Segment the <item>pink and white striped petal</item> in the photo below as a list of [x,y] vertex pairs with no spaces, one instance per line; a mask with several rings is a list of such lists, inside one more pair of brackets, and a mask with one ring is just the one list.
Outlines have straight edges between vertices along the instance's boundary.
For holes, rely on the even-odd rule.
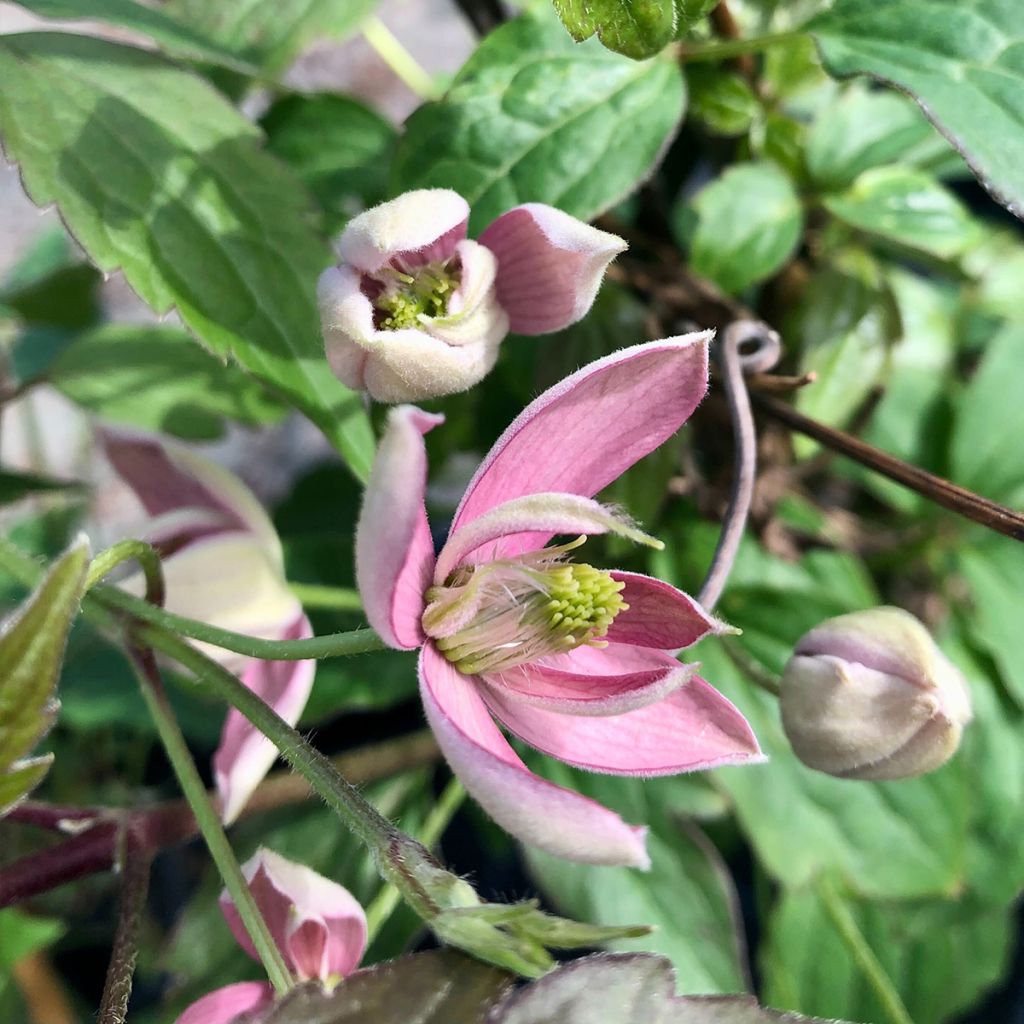
[[690,681],[696,671],[696,665],[684,665],[665,652],[610,643],[605,649],[582,646],[567,654],[548,657],[542,661],[514,667],[503,672],[483,675],[483,682],[495,689],[499,697],[563,715],[604,716],[620,715],[663,700]]
[[645,846],[646,829],[627,825],[619,816],[595,802],[538,777],[526,768],[492,721],[472,679],[461,675],[428,643],[421,651],[419,664],[421,693],[428,720],[449,764],[469,792],[498,824],[518,839],[559,856],[588,863],[628,865],[645,868],[650,865]]
[[529,203],[517,207],[498,217],[481,235],[479,241],[495,253],[498,260],[497,291],[499,301],[509,315],[511,330],[519,334],[534,335],[557,331],[581,319],[592,306],[606,268],[612,259],[627,248],[626,242],[618,236],[599,230],[556,208],[544,204]]
[[374,272],[391,263],[407,269],[428,262],[447,259],[453,254],[456,244],[465,237],[469,214],[469,206],[465,199],[456,192],[446,189],[421,189],[407,192],[367,210],[349,221],[338,241],[338,252],[342,260],[361,271]]
[[[364,910],[347,889],[303,865],[293,862],[266,848],[260,848],[243,867],[243,872],[272,937],[284,956],[289,967],[300,979],[316,979],[333,984],[356,969],[366,948],[367,926]],[[229,926],[242,948],[255,959],[259,959],[230,896],[225,892],[220,897],[221,909]]]
[[613,774],[648,776],[666,775],[763,760],[756,738],[742,714],[723,696],[696,675],[687,684],[676,689],[663,700],[617,716],[601,717],[574,717],[525,704],[491,686],[482,694],[490,710],[511,732],[535,748],[569,764],[592,771]]
[[[213,757],[214,776],[221,803],[221,816],[226,825],[233,822],[278,757],[277,747],[233,707],[228,711],[219,746]],[[316,669],[315,660],[289,661],[265,661],[252,659],[241,676],[241,681],[291,725],[296,725],[309,698]],[[306,638],[313,635],[309,620],[302,615],[280,638],[288,640]]]
[[[516,418],[487,455],[467,489],[453,522],[453,532],[502,502],[528,494],[559,491],[591,497],[675,433],[695,409],[707,389],[709,331],[626,348],[588,365],[542,394]],[[542,546],[546,533],[524,533],[494,543],[493,557],[506,557]]]
[[402,649],[416,648],[424,639],[420,620],[424,606],[424,596],[434,568],[434,551],[424,503],[427,475],[427,459],[423,436],[444,419],[411,406],[399,406],[391,411],[366,488],[356,532],[356,578],[369,623],[389,646]]
[[610,576],[627,584],[620,595],[629,607],[619,613],[609,628],[606,639],[614,642],[671,651],[678,651],[691,645],[710,633],[715,634],[733,630],[704,610],[693,598],[667,583],[642,574],[612,570]]
[[230,1024],[244,1014],[248,1014],[270,1008],[274,1001],[274,992],[270,984],[265,982],[240,982],[220,988],[192,1003],[177,1019],[176,1024]]

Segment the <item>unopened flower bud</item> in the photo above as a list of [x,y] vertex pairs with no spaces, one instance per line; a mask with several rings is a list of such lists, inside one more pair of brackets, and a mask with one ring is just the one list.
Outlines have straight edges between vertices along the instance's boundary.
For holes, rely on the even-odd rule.
[[913,615],[894,607],[882,607],[831,618],[803,636],[784,670],[780,697],[783,726],[797,756],[807,766],[838,777],[865,780],[890,780],[920,775],[940,767],[957,751],[963,727],[971,718],[969,693],[963,676],[936,645],[925,627]]

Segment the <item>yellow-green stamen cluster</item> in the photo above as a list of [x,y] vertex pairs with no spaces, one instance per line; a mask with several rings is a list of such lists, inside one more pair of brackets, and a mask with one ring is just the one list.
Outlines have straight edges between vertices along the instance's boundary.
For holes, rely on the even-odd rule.
[[[588,565],[563,561],[562,554],[580,542],[458,572],[444,587],[434,587],[427,595],[429,602],[423,625],[439,650],[463,673],[499,672],[553,654],[564,653],[583,645],[604,646],[602,640],[617,615],[628,607],[621,595],[625,583],[613,579],[609,572]],[[464,620],[450,633],[444,624]]]
[[425,319],[442,317],[446,315],[450,296],[459,283],[458,271],[449,266],[448,261],[435,261],[418,268],[411,274],[392,268],[388,269],[380,282],[385,288],[374,300],[374,306],[384,315],[379,319],[378,328],[392,330],[420,327]]

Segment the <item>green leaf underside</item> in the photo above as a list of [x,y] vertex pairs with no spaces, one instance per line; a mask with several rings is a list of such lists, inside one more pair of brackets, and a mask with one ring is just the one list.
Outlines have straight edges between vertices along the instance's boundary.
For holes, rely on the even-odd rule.
[[869,74],[911,92],[928,116],[961,152],[982,184],[1019,216],[1024,208],[1024,25],[1018,0],[866,0],[837,0],[831,9],[810,23],[826,66],[833,75]]
[[86,544],[78,544],[57,561],[39,586],[4,625],[0,642],[0,812],[5,811],[39,782],[49,766],[49,757],[21,762],[51,726],[56,713],[55,691],[69,628],[76,613],[83,589],[89,554]]
[[774,163],[762,162],[735,165],[701,191],[693,201],[698,220],[691,244],[691,263],[697,272],[711,279],[725,291],[736,293],[770,276],[782,267],[796,248],[802,231],[803,217],[799,199],[788,177]]
[[32,33],[4,37],[0,43],[0,121],[8,156],[20,164],[27,189],[37,204],[56,202],[67,225],[101,270],[122,269],[130,285],[159,313],[176,306],[186,324],[214,354],[231,357],[312,418],[346,458],[355,473],[365,478],[372,455],[372,433],[358,397],[337,382],[324,357],[315,300],[315,279],[332,258],[325,244],[308,228],[305,194],[290,173],[258,149],[258,133],[205,83],[156,56],[87,37]]
[[81,335],[54,361],[47,379],[73,402],[108,419],[193,440],[209,440],[223,435],[225,418],[251,426],[274,421],[284,413],[281,405],[270,399],[260,383],[232,364],[225,364],[195,344],[188,332],[171,326],[109,325]]
[[651,172],[683,114],[685,91],[679,67],[665,58],[639,63],[606,51],[594,40],[576,45],[554,18],[529,12],[491,33],[459,72],[444,100],[421,107],[411,117],[398,147],[393,170],[392,192],[428,187],[449,187],[461,193],[473,207],[471,230],[477,232],[510,207],[527,201],[547,202],[585,220],[592,219],[635,189]]

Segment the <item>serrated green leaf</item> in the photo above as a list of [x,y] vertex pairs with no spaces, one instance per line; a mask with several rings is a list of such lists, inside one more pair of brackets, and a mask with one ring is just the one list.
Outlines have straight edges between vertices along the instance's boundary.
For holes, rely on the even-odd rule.
[[[67,635],[82,596],[89,559],[88,545],[84,541],[76,544],[54,564],[37,588],[5,622],[0,637],[0,779],[6,779],[0,813],[7,810],[39,781],[50,763],[45,757],[28,762],[21,761],[49,729],[56,714],[55,690],[63,658]],[[24,789],[11,781],[12,776],[19,777]]]
[[196,345],[186,331],[170,326],[136,325],[108,325],[78,336],[53,364],[47,376],[50,383],[77,404],[107,419],[192,440],[212,440],[223,435],[225,420],[251,425],[273,422],[283,416],[284,408],[268,396],[261,384],[234,365],[223,363]]
[[594,40],[576,45],[554,18],[530,11],[489,34],[457,76],[445,97],[414,112],[395,153],[393,192],[426,187],[449,187],[461,193],[472,205],[472,230],[478,231],[509,208],[529,200],[548,203],[588,221],[632,192],[650,173],[684,113],[684,83],[678,66],[667,58],[638,63],[606,51]]
[[307,225],[305,193],[289,171],[258,149],[258,133],[206,83],[156,56],[88,37],[33,33],[0,38],[0,122],[7,154],[20,164],[27,189],[36,203],[56,202],[67,225],[97,265],[106,272],[121,268],[130,284],[158,313],[176,307],[189,327],[215,355],[229,356],[311,417],[339,449],[357,476],[365,477],[373,455],[372,434],[360,400],[333,376],[324,356],[315,299],[316,276],[331,260],[329,248]]
[[338,229],[349,218],[384,199],[386,179],[380,169],[389,163],[398,134],[392,124],[358,101],[345,96],[323,93],[287,96],[272,105],[260,122],[268,137],[267,148],[291,167],[312,192],[327,215],[331,230]]
[[718,179],[701,190],[691,204],[698,217],[691,243],[691,263],[695,271],[713,281],[726,292],[735,293],[769,277],[782,267],[795,250],[802,232],[803,216],[800,201],[789,178],[775,164],[760,162],[733,165]]
[[225,66],[246,74],[256,74],[256,68],[241,59],[237,54],[195,31],[192,25],[168,15],[165,10],[143,5],[132,0],[17,0],[19,5],[42,17],[62,20],[100,22],[138,32],[152,39],[171,55],[190,58]]
[[850,89],[836,102],[824,108],[816,119],[807,137],[806,162],[812,179],[824,189],[839,189],[850,185],[863,171],[897,162],[936,134],[919,109],[909,98],[890,91],[870,91],[855,87]]
[[980,229],[967,210],[952,193],[926,173],[897,166],[869,170],[860,175],[846,192],[826,197],[823,203],[831,213],[852,227],[884,240],[943,259],[952,259],[965,251],[979,237]]
[[715,5],[718,0],[554,0],[554,7],[566,28],[576,41],[581,42],[595,35],[606,48],[634,59],[643,59],[654,55],[689,29]]
[[929,118],[965,158],[983,185],[1019,216],[1024,208],[1024,63],[1021,59],[1024,29],[1017,0],[865,0],[836,0],[832,8],[810,23],[828,70],[838,76],[865,73],[911,92]]

